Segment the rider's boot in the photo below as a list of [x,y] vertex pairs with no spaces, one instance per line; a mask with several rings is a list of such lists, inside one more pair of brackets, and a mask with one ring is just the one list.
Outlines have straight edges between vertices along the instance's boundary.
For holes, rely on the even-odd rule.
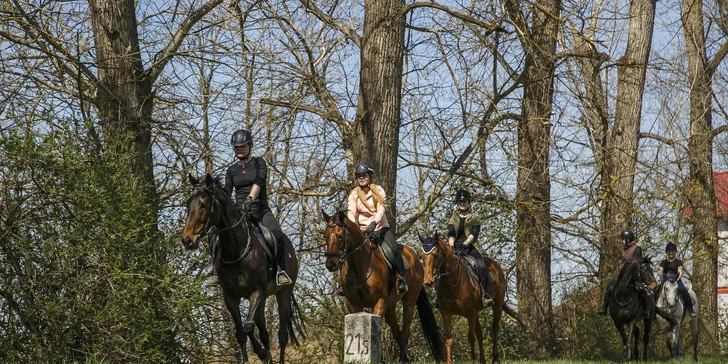
[[398,251],[394,252],[395,256],[395,259],[397,263],[397,269],[399,274],[399,278],[397,288],[398,293],[405,293],[408,289],[408,287],[404,277],[406,273],[404,265],[403,257],[398,248]]
[[285,246],[284,241],[279,240],[277,243],[277,262],[278,270],[276,276],[276,284],[279,286],[287,285],[292,283],[292,281],[288,275],[285,270]]
[[483,307],[485,308],[493,306],[494,302],[490,295],[488,294],[487,289],[488,285],[487,276],[481,283],[481,296]]
[[607,313],[607,309],[609,300],[609,295],[611,287],[607,287],[607,288],[604,295],[603,302],[599,309],[595,312],[599,315],[603,315],[604,317]]
[[699,315],[698,314],[695,309],[695,303],[692,298],[690,294],[689,293],[685,296],[687,296],[686,304],[687,308],[690,313],[690,317],[695,318]]

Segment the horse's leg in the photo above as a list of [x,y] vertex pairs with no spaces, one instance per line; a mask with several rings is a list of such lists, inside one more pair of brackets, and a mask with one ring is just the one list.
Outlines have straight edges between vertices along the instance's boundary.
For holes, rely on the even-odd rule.
[[650,335],[652,323],[649,319],[645,319],[644,322],[643,347],[642,360],[646,362],[648,354],[647,351]]
[[698,318],[691,318],[689,324],[690,324],[691,332],[691,337],[693,348],[693,361],[697,362],[698,360],[698,354],[699,346],[698,348],[699,340],[699,332],[698,321],[697,323]]
[[476,334],[475,335],[476,327],[476,322],[478,321],[477,312],[478,311],[472,310],[476,313],[471,312],[467,318],[468,324],[468,340],[470,348],[470,357],[472,361],[476,360],[475,344]]
[[281,364],[284,364],[285,349],[289,341],[288,330],[291,321],[292,311],[292,289],[293,285],[287,285],[276,294],[278,304],[279,318],[279,322],[278,339],[280,351],[279,359]]
[[246,320],[242,323],[243,331],[249,336],[254,351],[261,360],[268,359],[269,353],[267,349],[262,347],[261,342],[260,344],[254,335],[255,321],[254,321],[256,312],[261,305],[264,305],[265,299],[264,295],[260,291],[256,291],[251,294],[249,301],[250,303]]
[[[266,350],[268,353],[267,361],[270,361],[271,357],[270,350],[270,336],[266,326],[265,317],[265,304],[260,304],[255,314],[254,321],[256,326],[258,329],[260,341],[264,350]],[[266,360],[262,358],[263,361],[266,362]]]
[[628,332],[626,341],[627,355],[627,360],[632,360],[633,337],[635,327],[635,323],[634,321],[630,321],[628,325]]
[[452,364],[452,352],[451,352],[453,340],[452,328],[451,321],[452,315],[450,312],[440,309],[440,316],[443,327],[443,333],[445,341],[447,364]]
[[240,307],[240,298],[235,298],[224,294],[224,302],[233,320],[235,328],[235,336],[238,343],[241,349],[243,363],[248,363],[247,346],[247,334],[244,332],[241,318]]
[[639,344],[640,330],[636,320],[634,323],[633,343],[632,348],[633,352],[632,357],[635,360],[639,360],[640,355],[639,352]]
[[[480,322],[476,312],[475,329],[476,339],[478,343],[479,353],[479,363],[485,363],[484,349],[483,344],[483,330]],[[494,358],[494,362],[498,362],[498,360]],[[496,350],[493,351],[497,351],[497,348]],[[495,345],[494,348],[496,347]],[[497,359],[497,354],[496,357]]]
[[[493,307],[493,314],[491,327],[492,351],[492,361],[495,363],[500,362],[499,357],[499,336],[500,324],[502,319],[504,302],[505,296],[505,291],[504,289],[497,292],[497,298]],[[482,351],[482,339],[480,339],[481,345],[481,353]],[[482,355],[481,358],[482,361]]]
[[415,312],[416,302],[417,296],[408,291],[403,298],[402,302],[403,308],[403,322],[400,337],[400,362],[408,362],[407,353],[408,341],[410,336],[413,319]]
[[[396,306],[392,306],[385,311],[383,315],[386,323],[390,328],[390,330],[395,341],[400,345],[400,340],[401,332],[398,323],[396,313]],[[401,347],[400,350],[401,352]]]

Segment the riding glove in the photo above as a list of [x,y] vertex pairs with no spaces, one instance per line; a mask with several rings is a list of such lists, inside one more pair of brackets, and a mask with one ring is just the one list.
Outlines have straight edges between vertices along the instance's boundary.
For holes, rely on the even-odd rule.
[[376,222],[371,222],[369,226],[365,229],[364,233],[365,237],[369,237],[371,235],[374,230],[376,226]]
[[249,197],[243,202],[243,205],[242,210],[244,214],[248,214],[250,211],[252,207],[253,202],[253,198],[251,196],[247,196]]

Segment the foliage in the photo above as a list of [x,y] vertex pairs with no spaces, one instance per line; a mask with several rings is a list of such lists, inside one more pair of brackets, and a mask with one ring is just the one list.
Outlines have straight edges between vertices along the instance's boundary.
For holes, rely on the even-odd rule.
[[75,129],[56,120],[63,127],[46,134],[17,129],[2,135],[0,145],[2,186],[0,192],[2,230],[0,262],[5,271],[0,280],[0,331],[5,339],[0,344],[0,351],[5,359],[12,361],[37,362],[81,361],[93,357],[110,361],[151,362],[177,361],[184,352],[181,327],[194,307],[200,305],[202,297],[194,288],[193,281],[181,276],[169,262],[174,259],[173,241],[158,235],[149,236],[150,218],[144,214],[149,210],[140,203],[143,189],[127,176],[126,160],[122,155],[107,159],[95,152],[95,146],[81,139],[68,137]]

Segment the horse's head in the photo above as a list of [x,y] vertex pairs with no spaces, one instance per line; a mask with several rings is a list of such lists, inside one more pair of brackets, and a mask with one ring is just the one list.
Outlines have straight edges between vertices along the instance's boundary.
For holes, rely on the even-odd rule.
[[[351,233],[352,227],[347,223],[348,219],[345,211],[338,211],[331,217],[322,210],[322,215],[324,220],[327,224],[324,234],[324,239],[326,243],[326,250],[325,254],[326,258],[325,266],[331,272],[338,270],[343,263],[342,257],[351,249]],[[359,235],[363,236],[358,228],[354,227],[355,232]]]
[[439,235],[436,231],[433,237],[423,237],[418,232],[418,237],[422,244],[422,248],[420,252],[420,256],[423,262],[424,268],[424,284],[431,285],[434,281],[434,276],[436,275],[439,268],[442,257],[438,242],[439,242]]
[[219,219],[220,211],[215,195],[216,183],[211,175],[207,174],[204,181],[201,182],[190,175],[188,176],[190,182],[193,186],[193,191],[186,204],[187,208],[187,215],[181,240],[185,247],[189,249],[197,248],[200,237],[206,234],[209,228],[216,225]]
[[629,284],[633,284],[639,282],[649,286],[654,289],[655,285],[654,274],[651,265],[651,258],[649,255],[640,259],[634,260],[624,265],[620,273],[619,278],[620,284],[626,285]]
[[676,305],[678,297],[678,284],[676,280],[667,279],[663,282],[663,286],[662,295],[665,303],[670,310]]

